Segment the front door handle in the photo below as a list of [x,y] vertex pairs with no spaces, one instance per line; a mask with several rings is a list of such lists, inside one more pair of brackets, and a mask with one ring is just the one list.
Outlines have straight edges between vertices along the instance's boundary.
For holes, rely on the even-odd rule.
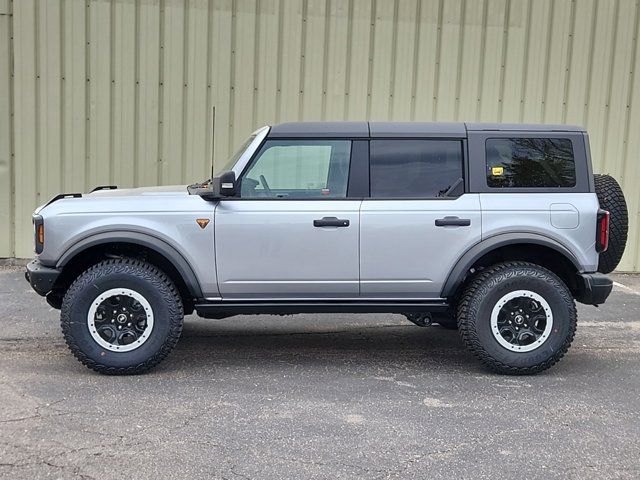
[[462,219],[458,217],[454,216],[447,216],[440,219],[435,219],[435,226],[441,227],[452,226],[470,226],[471,222],[471,219]]
[[350,225],[350,221],[347,219],[339,219],[336,217],[324,217],[321,219],[317,219],[313,221],[314,227],[347,227]]

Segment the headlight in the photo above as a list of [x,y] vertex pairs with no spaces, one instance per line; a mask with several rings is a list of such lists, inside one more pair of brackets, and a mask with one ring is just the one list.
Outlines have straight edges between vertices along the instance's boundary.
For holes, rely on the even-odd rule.
[[32,218],[34,226],[35,253],[39,255],[42,251],[44,246],[44,224],[42,216],[38,215],[34,215]]

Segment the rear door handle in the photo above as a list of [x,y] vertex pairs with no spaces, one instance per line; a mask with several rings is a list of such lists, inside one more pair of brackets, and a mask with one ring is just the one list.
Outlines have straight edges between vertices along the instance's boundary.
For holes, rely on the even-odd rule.
[[470,226],[471,222],[471,219],[462,219],[458,217],[454,216],[447,216],[440,219],[435,219],[435,226],[441,227],[452,226]]
[[350,221],[347,219],[339,219],[336,217],[324,217],[321,219],[317,219],[313,221],[314,227],[347,227],[350,225]]

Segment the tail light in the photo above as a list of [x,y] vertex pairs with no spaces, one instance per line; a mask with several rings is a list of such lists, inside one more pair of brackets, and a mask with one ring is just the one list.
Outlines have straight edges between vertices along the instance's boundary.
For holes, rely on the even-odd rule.
[[597,216],[596,241],[596,251],[600,253],[607,251],[609,240],[609,232],[610,216],[609,212],[605,210],[599,209]]

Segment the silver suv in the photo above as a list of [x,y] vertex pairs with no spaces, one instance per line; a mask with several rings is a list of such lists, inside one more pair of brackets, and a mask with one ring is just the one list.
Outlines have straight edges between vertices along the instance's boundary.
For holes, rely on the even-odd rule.
[[627,210],[622,192],[613,177],[592,174],[587,132],[578,127],[558,126],[457,123],[320,122],[284,124],[258,129],[213,179],[189,186],[119,189],[114,186],[98,187],[87,194],[61,194],[36,210],[33,217],[37,258],[27,266],[26,279],[54,308],[61,309],[62,332],[71,351],[85,365],[104,374],[129,374],[147,371],[166,357],[179,339],[185,313],[216,319],[241,314],[292,314],[308,312],[399,312],[421,327],[434,323],[459,330],[466,345],[494,372],[529,375],[551,367],[566,353],[574,336],[577,321],[575,301],[595,305],[603,303],[612,289],[612,281],[602,273],[613,271],[624,251],[627,229]]

